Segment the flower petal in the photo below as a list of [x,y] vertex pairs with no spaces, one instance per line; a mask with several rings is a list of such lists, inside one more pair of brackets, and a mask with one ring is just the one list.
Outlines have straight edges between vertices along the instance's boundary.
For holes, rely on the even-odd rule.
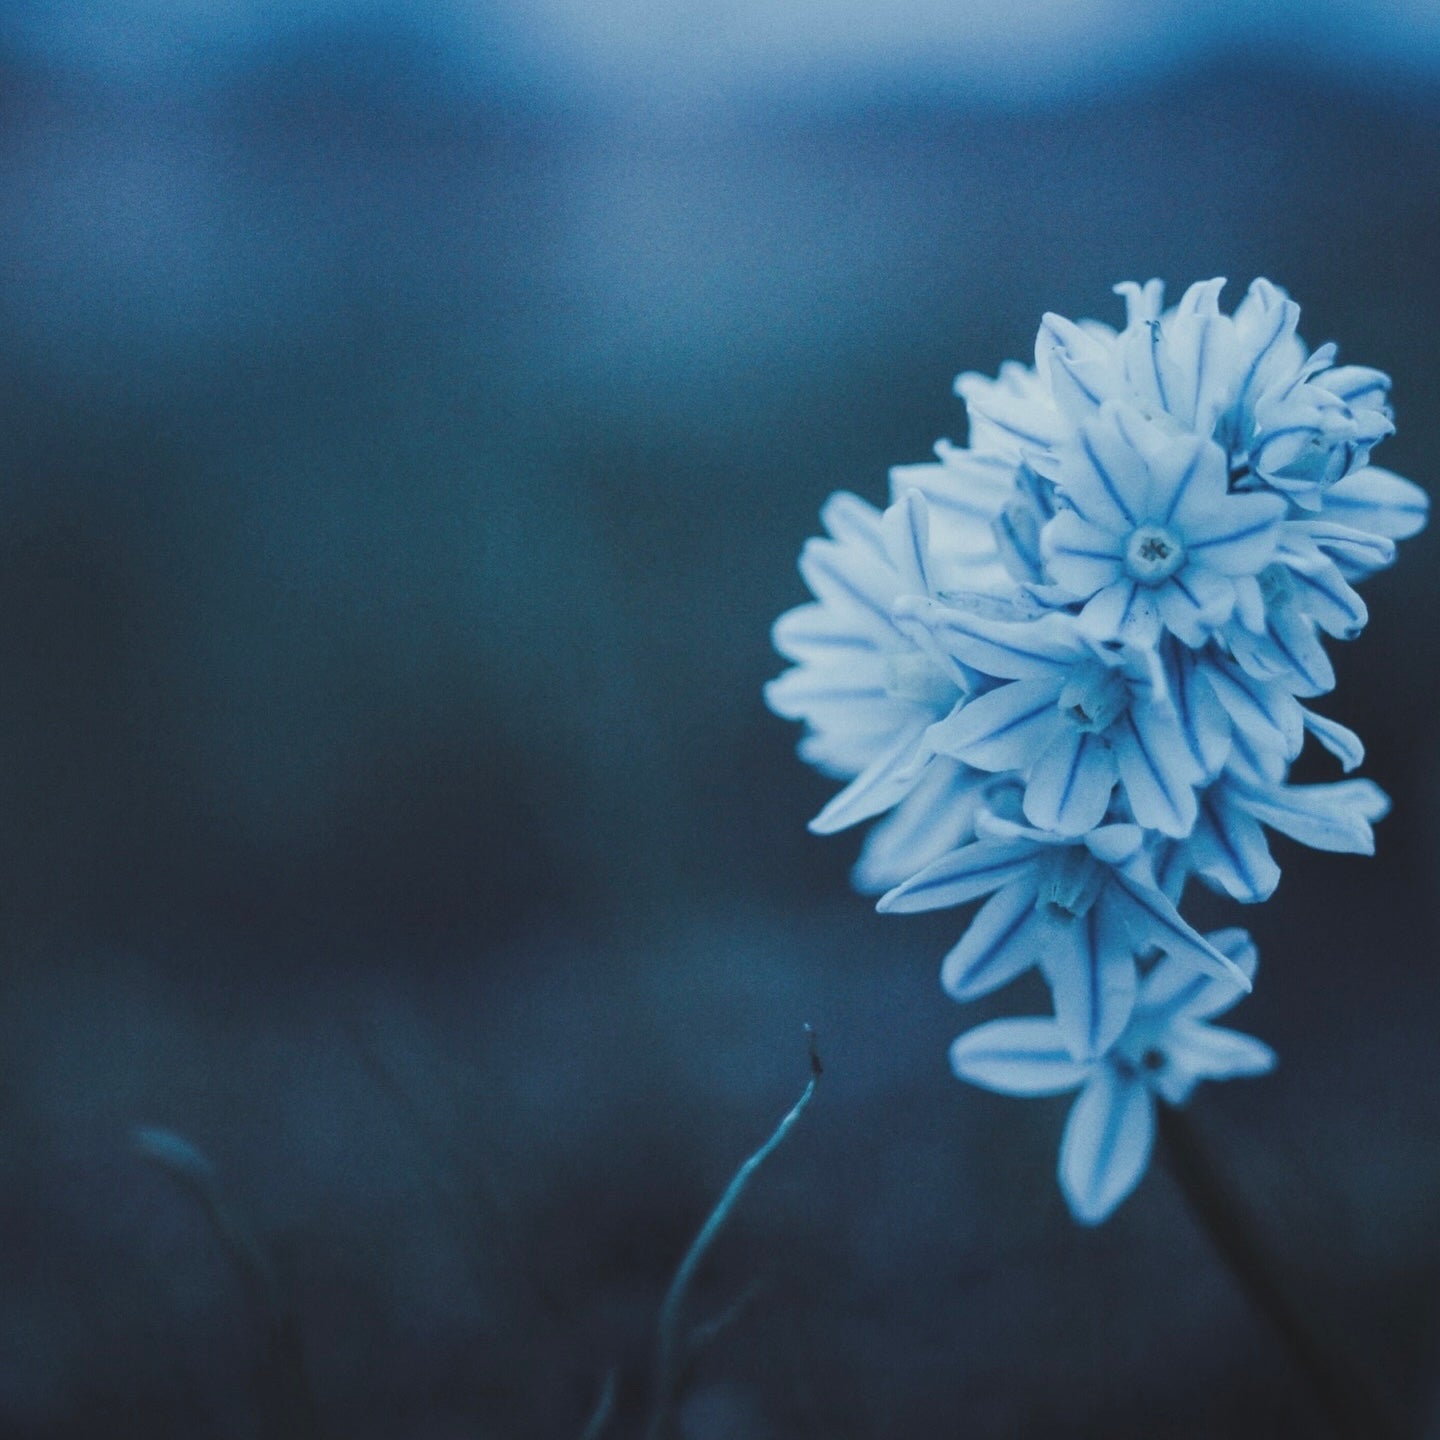
[[1080,1086],[1089,1072],[1089,1067],[1075,1061],[1060,1036],[1055,1020],[1048,1017],[1030,1017],[990,1021],[960,1036],[950,1047],[951,1067],[957,1077],[996,1092],[1015,1095],[1034,1096],[1059,1094]]
[[1154,1102],[1148,1089],[1140,1080],[1119,1075],[1112,1066],[1102,1067],[1082,1091],[1071,1110],[1062,1141],[1059,1164],[1059,1182],[1075,1220],[1091,1225],[1100,1223],[1132,1192],[1146,1169],[1152,1151],[1155,1127]]
[[1183,536],[1187,553],[1210,568],[1227,575],[1255,575],[1269,562],[1279,536],[1279,524],[1288,510],[1285,500],[1277,495],[1256,492],[1227,495],[1217,506],[1202,513],[1186,516],[1183,521]]
[[1118,772],[1138,824],[1179,839],[1189,834],[1196,819],[1195,783],[1201,777],[1175,723],[1167,724],[1161,707],[1134,706],[1106,732],[1113,746]]
[[[1234,1005],[1246,993],[1233,980],[1202,973],[1168,955],[1161,958],[1141,982],[1136,1002],[1137,1016],[1151,1026],[1162,1025],[1178,1014],[1205,1019]],[[1258,961],[1257,951],[1247,931],[1234,927],[1207,934],[1207,941],[1229,958],[1252,983]]]
[[1028,877],[1012,882],[989,899],[978,911],[964,935],[943,959],[941,971],[942,986],[951,997],[962,1002],[986,994],[1033,966],[1040,958],[1047,936],[1046,918],[1035,909],[1036,885]]
[[1322,514],[1348,526],[1394,540],[1410,538],[1424,528],[1428,517],[1429,501],[1426,492],[1411,481],[1380,467],[1370,466],[1352,472],[1326,490]]
[[1051,988],[1059,1031],[1077,1060],[1089,1060],[1103,1055],[1123,1032],[1134,1007],[1137,986],[1136,965],[1127,939],[1103,907],[1093,906],[1082,918],[1054,922],[1039,962]]
[[1074,510],[1058,512],[1045,526],[1041,536],[1042,550],[1049,572],[1056,584],[1078,597],[1088,597],[1121,577],[1123,573],[1123,539],[1119,534],[1088,521]]
[[913,786],[920,767],[929,752],[921,747],[920,741],[927,728],[923,722],[900,731],[894,743],[831,800],[808,824],[813,834],[831,834],[873,817],[893,807]]
[[945,855],[881,897],[876,906],[881,913],[914,913],[963,904],[1009,884],[1025,874],[1042,851],[1030,840],[977,840]]
[[1115,759],[1103,738],[1064,722],[1031,768],[1024,800],[1024,815],[1036,827],[1069,835],[1081,835],[1099,825],[1104,819],[1116,778]]
[[1347,774],[1357,768],[1363,761],[1365,753],[1363,743],[1354,731],[1339,722],[1301,707],[1305,728],[1317,738],[1323,747],[1340,761],[1343,769]]
[[951,715],[931,726],[927,742],[937,753],[952,756],[980,769],[995,772],[1025,769],[1039,750],[1043,750],[1057,733],[1073,728],[1058,711],[1057,700],[1063,675],[1054,679],[1018,680],[1004,684],[957,707]]
[[908,794],[897,804],[892,813],[870,830],[851,876],[856,889],[865,894],[878,894],[903,882],[944,854],[974,838],[974,824],[989,777],[946,757],[936,756],[926,766]]
[[1119,640],[1142,649],[1154,648],[1161,630],[1161,620],[1153,592],[1130,579],[1123,577],[1097,593],[1088,601],[1079,616],[1079,627],[1094,640],[1104,642]]
[[1153,944],[1168,954],[1201,970],[1226,978],[1234,978],[1247,992],[1251,987],[1249,979],[1234,962],[1213,946],[1182,918],[1168,899],[1156,889],[1119,871],[1114,871],[1111,883],[1097,903],[1114,908],[1127,929],[1135,948],[1140,949]]
[[1257,903],[1268,899],[1278,884],[1281,872],[1270,852],[1260,825],[1248,811],[1229,799],[1228,787],[1215,786],[1200,797],[1198,824],[1190,838],[1191,860],[1194,869],[1214,887],[1222,890],[1240,903]]
[[1292,786],[1275,785],[1263,791],[1236,787],[1235,801],[1262,823],[1316,849],[1342,853],[1374,854],[1372,822],[1385,816],[1391,803],[1383,791],[1371,781],[1357,779],[1324,784]]

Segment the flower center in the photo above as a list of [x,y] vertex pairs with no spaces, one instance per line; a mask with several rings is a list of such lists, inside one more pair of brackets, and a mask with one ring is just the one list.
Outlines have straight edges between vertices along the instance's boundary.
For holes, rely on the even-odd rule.
[[1081,665],[1061,690],[1057,704],[1062,714],[1084,732],[1102,734],[1128,709],[1130,699],[1129,688],[1116,669],[1095,660]]
[[1040,884],[1036,902],[1037,909],[1055,919],[1065,921],[1080,919],[1086,915],[1098,897],[1105,880],[1105,871],[1084,846],[1064,848],[1047,866],[1048,872]]
[[1147,524],[1138,528],[1130,535],[1126,548],[1125,560],[1126,568],[1131,577],[1142,584],[1156,586],[1167,580],[1182,567],[1186,559],[1186,553],[1182,544],[1171,532],[1159,525]]

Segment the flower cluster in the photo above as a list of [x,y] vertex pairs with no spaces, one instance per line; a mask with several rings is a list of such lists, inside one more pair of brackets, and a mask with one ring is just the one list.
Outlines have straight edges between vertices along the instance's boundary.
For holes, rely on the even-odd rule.
[[1200,935],[1177,910],[1191,877],[1244,904],[1266,900],[1280,879],[1265,829],[1325,850],[1370,853],[1387,797],[1366,779],[1293,786],[1286,778],[1308,732],[1350,773],[1364,756],[1354,732],[1302,704],[1335,685],[1322,637],[1353,639],[1368,617],[1354,585],[1394,560],[1395,543],[1423,528],[1428,500],[1414,484],[1368,462],[1372,447],[1393,430],[1384,373],[1337,363],[1333,344],[1309,353],[1297,335],[1298,305],[1261,278],[1230,315],[1219,310],[1220,279],[1194,285],[1166,311],[1159,281],[1117,286],[1128,311],[1123,329],[1045,316],[1033,368],[1007,363],[996,380],[965,373],[955,382],[970,417],[969,446],[938,445],[936,463],[896,467],[886,510],[837,493],[821,512],[828,535],[806,543],[799,568],[815,599],[780,617],[773,642],[792,665],[765,690],[774,712],[806,723],[801,756],[846,785],[810,824],[823,834],[884,815],[865,841],[854,883],[895,913],[984,902],[942,966],[945,989],[968,1001],[1037,966],[1051,991],[1054,1016],[994,1021],[959,1038],[951,1055],[958,1076],[1009,1094],[1079,1092],[1061,1146],[1060,1185],[1077,1220],[1098,1223],[1139,1183],[1153,1142],[1154,1097],[1180,1104],[1198,1080],[1264,1072],[1275,1058],[1261,1042],[1205,1023],[1251,988],[1256,957],[1243,931]]

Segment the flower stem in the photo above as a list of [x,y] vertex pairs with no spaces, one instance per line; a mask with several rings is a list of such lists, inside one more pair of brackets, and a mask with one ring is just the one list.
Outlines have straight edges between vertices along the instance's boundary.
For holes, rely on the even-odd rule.
[[779,1147],[811,1101],[822,1073],[814,1032],[808,1024],[805,1028],[809,1044],[810,1078],[797,1102],[781,1120],[769,1139],[741,1165],[681,1262],[668,1289],[659,1316],[652,1406],[644,1440],[663,1440],[668,1432],[684,1349],[681,1333],[684,1307],[689,1288],[704,1257],[732,1213],[750,1179],[769,1156]]
[[1170,1168],[1192,1212],[1258,1314],[1269,1323],[1306,1379],[1340,1440],[1393,1440],[1401,1431],[1368,1387],[1336,1356],[1318,1333],[1298,1299],[1292,1294],[1256,1230],[1253,1218],[1225,1183],[1187,1115],[1178,1108],[1159,1106],[1159,1132]]

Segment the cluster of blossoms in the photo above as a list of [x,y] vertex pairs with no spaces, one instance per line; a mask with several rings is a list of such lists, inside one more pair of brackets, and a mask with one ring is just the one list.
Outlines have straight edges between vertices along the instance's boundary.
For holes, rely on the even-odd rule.
[[1061,1144],[1060,1185],[1077,1220],[1098,1223],[1139,1183],[1153,1144],[1156,1099],[1181,1104],[1199,1080],[1264,1073],[1275,1058],[1262,1042],[1206,1022],[1251,988],[1256,954],[1243,930],[1200,935],[1177,910],[1191,877],[1243,904],[1266,900],[1279,881],[1266,827],[1323,850],[1369,853],[1387,798],[1372,782],[1286,783],[1307,731],[1350,773],[1364,756],[1355,733],[1301,703],[1334,688],[1334,673],[1320,637],[1354,638],[1368,618],[1354,584],[1394,560],[1395,543],[1424,526],[1427,498],[1413,483],[1368,463],[1372,447],[1393,430],[1384,373],[1337,363],[1333,344],[1309,353],[1297,335],[1298,305],[1261,278],[1230,315],[1219,310],[1220,279],[1194,285],[1166,311],[1159,281],[1117,286],[1128,311],[1123,329],[1045,316],[1033,368],[1007,363],[996,380],[966,373],[955,382],[971,420],[969,446],[938,445],[936,463],[896,467],[885,511],[841,492],[822,511],[828,536],[806,543],[799,568],[815,598],[778,619],[773,642],[793,665],[766,688],[773,711],[806,724],[801,756],[846,785],[810,824],[820,834],[885,815],[868,837],[853,878],[886,912],[922,911],[986,899],[942,966],[943,985],[956,1000],[972,1000],[1037,965],[1052,994],[1053,1016],[996,1020],[959,1037],[950,1055],[958,1076],[1006,1094],[1039,1095],[1079,1089]]

